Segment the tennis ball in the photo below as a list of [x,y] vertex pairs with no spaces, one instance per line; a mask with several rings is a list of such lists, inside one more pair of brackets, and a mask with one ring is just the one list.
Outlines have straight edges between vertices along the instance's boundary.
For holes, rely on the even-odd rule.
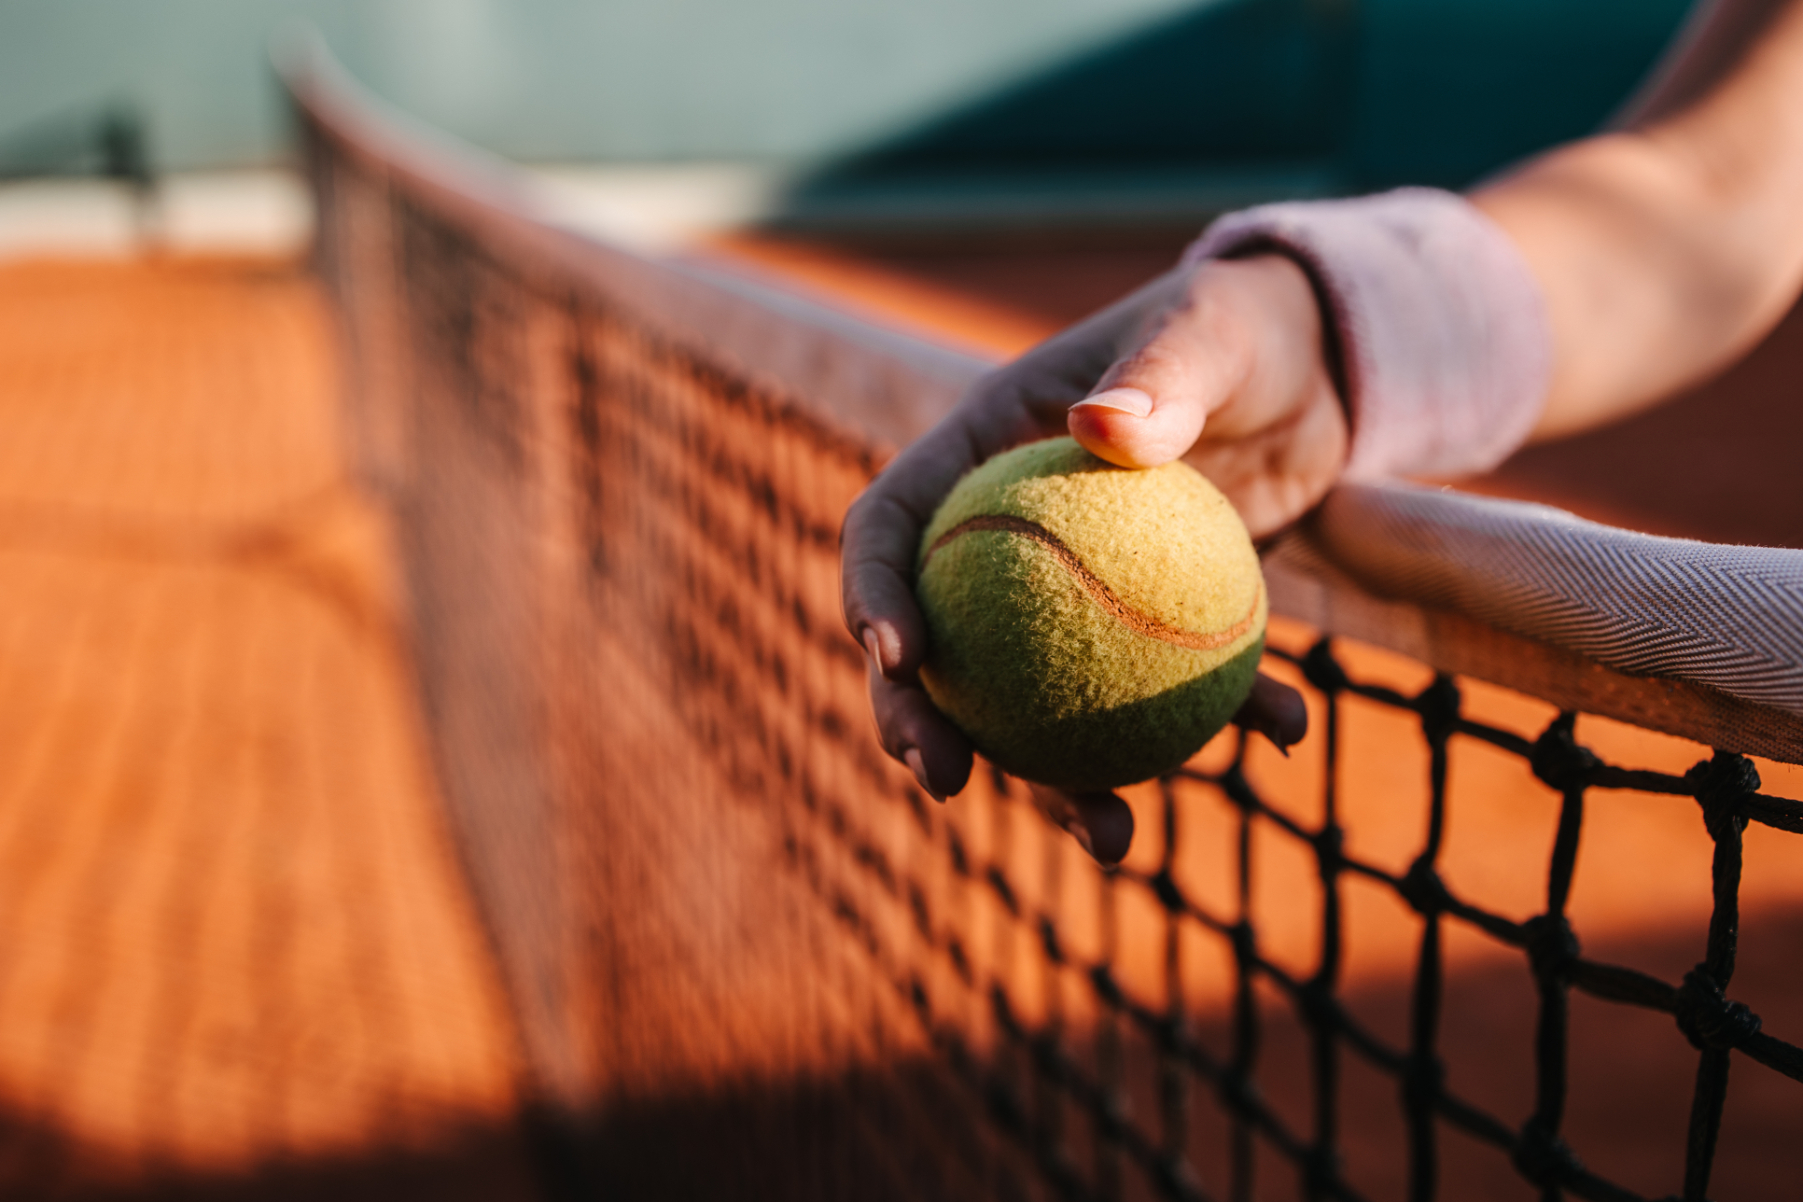
[[1110,789],[1172,771],[1199,750],[1236,712],[1250,691],[1263,645],[1268,603],[1256,551],[1230,502],[1201,475],[1180,461],[1149,470],[1121,469],[1094,456],[1067,437],[1022,446],[991,459],[962,478],[938,509],[919,543],[916,590],[930,636],[921,678],[929,696],[991,762],[1020,777],[1069,790]]

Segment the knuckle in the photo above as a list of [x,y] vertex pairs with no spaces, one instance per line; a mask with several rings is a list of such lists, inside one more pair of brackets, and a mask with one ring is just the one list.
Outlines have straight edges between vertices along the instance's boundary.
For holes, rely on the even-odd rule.
[[1161,372],[1184,366],[1184,357],[1176,346],[1162,335],[1131,352],[1120,361],[1120,367],[1123,372],[1136,374],[1144,372]]

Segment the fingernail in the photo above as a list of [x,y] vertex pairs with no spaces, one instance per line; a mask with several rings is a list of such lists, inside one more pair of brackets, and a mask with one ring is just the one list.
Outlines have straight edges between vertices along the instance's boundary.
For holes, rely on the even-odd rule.
[[928,779],[922,755],[918,748],[909,748],[904,754],[904,761],[913,773],[922,789],[937,802],[944,803],[946,797],[934,789]]
[[1074,819],[1065,824],[1064,829],[1076,840],[1086,853],[1095,858],[1093,842],[1087,827],[1078,819]]
[[872,628],[867,626],[863,632],[863,644],[872,664],[880,675],[885,675],[884,669],[880,652],[880,644],[876,631]]
[[1137,388],[1122,387],[1109,389],[1086,398],[1073,407],[1092,407],[1125,413],[1137,417],[1146,417],[1153,411],[1154,403],[1150,395]]

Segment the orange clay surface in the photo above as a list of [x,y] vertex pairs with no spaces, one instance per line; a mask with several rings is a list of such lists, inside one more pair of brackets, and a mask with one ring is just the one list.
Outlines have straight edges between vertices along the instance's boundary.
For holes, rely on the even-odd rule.
[[[287,263],[179,262],[0,266],[0,988],[0,1196],[61,1198],[161,1191],[212,1197],[525,1197],[531,1193],[513,1126],[519,1066],[501,994],[438,813],[412,694],[384,524],[346,480],[333,425],[334,369],[321,302],[310,280]],[[1048,278],[1041,260],[882,262],[826,248],[746,241],[707,252],[868,313],[1002,354],[1021,349],[1147,266],[1093,257],[1076,277]],[[1595,792],[1570,909],[1588,953],[1675,978],[1700,956],[1707,913],[1707,843],[1692,802]],[[1671,1188],[1694,1057],[1667,1017],[1575,1001],[1573,1131],[1594,1165],[1652,1194]],[[1442,864],[1455,891],[1514,919],[1540,908],[1557,800],[1517,763],[1461,739],[1452,750],[1454,809]],[[1520,958],[1450,925],[1447,1043],[1455,1087],[1506,1116],[1522,1116],[1534,997]],[[1420,846],[1426,768],[1417,730],[1398,715],[1350,703],[1341,801],[1353,854],[1399,871]],[[1783,1039],[1803,1034],[1794,963],[1803,951],[1803,881],[1793,837],[1749,831],[1743,952],[1735,989]],[[1755,1065],[1737,1065],[1717,1183],[1721,1196],[1786,1198],[1797,1087]],[[1348,1003],[1384,1036],[1401,1041],[1418,924],[1392,898],[1349,886]],[[1285,838],[1255,835],[1255,904],[1266,954],[1303,971],[1313,962],[1319,901],[1307,858]],[[1200,798],[1183,819],[1185,889],[1214,908],[1232,907],[1227,813]],[[1579,734],[1613,762],[1681,770],[1703,753],[1695,746],[1587,719]],[[1250,771],[1275,802],[1314,795],[1323,763],[1312,743],[1287,761],[1259,747]],[[1122,913],[1121,976],[1130,985],[1152,979],[1163,937],[1156,913]],[[1551,716],[1544,705],[1478,684],[1467,686],[1473,716],[1532,734]],[[1381,1180],[1399,1164],[1397,1136],[1374,1119],[1350,1138],[1349,1156]],[[1347,648],[1344,662],[1359,678],[1417,689],[1422,669],[1378,652]],[[1191,999],[1205,1025],[1225,1001],[1209,945],[1191,955]],[[1359,1115],[1391,1114],[1395,1087],[1351,1070],[1349,1101]],[[1803,796],[1796,770],[1763,764],[1769,792]],[[1156,863],[1156,827],[1144,820],[1132,865]],[[1483,1198],[1531,1197],[1503,1167]],[[1270,1071],[1281,1080],[1287,1041],[1273,1028]],[[1272,640],[1300,647],[1308,633],[1276,623]]]
[[438,813],[408,674],[384,529],[376,513],[347,483],[334,426],[334,372],[322,299],[300,267],[279,261],[0,265],[0,1196],[65,1198],[150,1190],[189,1196],[519,1197],[529,1193],[512,1121],[517,1056],[500,988]]

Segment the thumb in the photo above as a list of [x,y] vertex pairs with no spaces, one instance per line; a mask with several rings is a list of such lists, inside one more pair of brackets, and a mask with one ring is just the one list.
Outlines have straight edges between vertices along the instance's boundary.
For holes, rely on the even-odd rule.
[[1070,409],[1067,420],[1072,437],[1098,457],[1126,468],[1151,468],[1180,457],[1197,441],[1209,414],[1224,403],[1245,370],[1244,340],[1236,335],[1235,323],[1211,299],[1205,278],[1191,281],[1189,293],[1162,313],[1139,335],[1138,344],[1109,368],[1089,395]]

